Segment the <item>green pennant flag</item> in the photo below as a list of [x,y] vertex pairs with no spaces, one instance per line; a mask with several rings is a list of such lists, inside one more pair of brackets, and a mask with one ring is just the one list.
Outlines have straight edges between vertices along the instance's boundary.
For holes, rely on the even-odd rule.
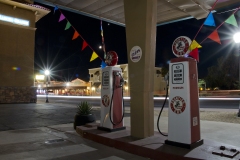
[[69,21],[68,21],[66,25],[65,30],[69,29],[71,25]]
[[236,20],[234,14],[230,16],[225,22],[233,25],[237,27],[238,27],[237,21]]

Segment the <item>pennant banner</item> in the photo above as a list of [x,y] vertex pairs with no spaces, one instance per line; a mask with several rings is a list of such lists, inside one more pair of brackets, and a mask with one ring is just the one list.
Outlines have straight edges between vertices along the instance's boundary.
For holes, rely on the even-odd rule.
[[82,50],[83,50],[88,46],[87,42],[85,40],[83,41]]
[[[97,53],[93,50],[91,46],[89,46],[87,42],[84,39],[71,24],[68,20],[63,14],[61,10],[56,6],[55,5],[54,12],[57,10],[59,10],[60,14],[61,13],[59,18],[59,22],[65,19],[67,20],[67,23],[65,27],[65,30],[67,30],[72,26],[74,30],[74,34],[73,35],[72,40],[74,40],[79,37],[83,40],[82,49],[83,51],[87,46],[93,51],[92,54],[90,61],[90,62],[94,60],[98,57],[99,58],[103,61],[101,57],[99,57]],[[102,25],[101,28],[102,32],[101,30],[102,39],[104,42],[103,34]],[[104,67],[105,64],[103,62],[102,66]],[[105,47],[104,44],[103,46]]]
[[54,14],[57,9],[58,11],[58,8],[59,7],[55,6],[54,10]]
[[96,53],[97,52],[93,52],[91,57],[90,62],[96,59],[98,56]]
[[210,39],[220,44],[221,44],[221,43],[217,30],[213,31],[208,37]]
[[65,19],[65,16],[61,13],[59,20],[59,22]]
[[71,26],[70,22],[68,21],[66,25],[65,30],[69,29]]
[[101,63],[101,68],[105,68],[107,66],[105,62],[103,60]]
[[193,49],[189,54],[189,57],[191,57],[195,59],[199,62],[199,57],[198,48]]
[[76,39],[79,35],[79,33],[75,30],[74,34],[72,38],[72,40]]
[[215,26],[215,23],[212,12],[210,12],[206,20],[205,19],[204,25],[213,26]]
[[235,26],[238,27],[238,25],[235,17],[234,14],[228,18],[225,22],[227,23]]
[[203,47],[199,44],[198,43],[196,40],[193,40],[190,46],[190,49],[191,51],[195,49],[196,48],[201,48]]

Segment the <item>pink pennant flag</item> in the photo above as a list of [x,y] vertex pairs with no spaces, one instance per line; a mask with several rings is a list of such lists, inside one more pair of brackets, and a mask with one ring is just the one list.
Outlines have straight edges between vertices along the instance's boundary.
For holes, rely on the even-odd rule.
[[61,13],[59,20],[59,22],[65,19],[65,16]]
[[199,59],[198,48],[193,49],[189,54],[189,57],[191,57],[195,59],[199,62]]
[[82,50],[83,50],[88,46],[87,42],[85,40],[83,41]]
[[220,44],[221,44],[221,43],[217,30],[213,31],[208,37],[210,39]]
[[72,38],[72,40],[76,39],[79,35],[79,33],[75,30],[74,34]]

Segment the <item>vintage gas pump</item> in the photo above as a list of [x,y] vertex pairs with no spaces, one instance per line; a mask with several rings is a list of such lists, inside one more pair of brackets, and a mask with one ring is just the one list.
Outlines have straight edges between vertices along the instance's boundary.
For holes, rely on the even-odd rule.
[[169,98],[168,121],[168,137],[165,143],[171,145],[187,148],[191,148],[203,144],[203,140],[201,140],[200,131],[199,105],[198,84],[197,60],[189,57],[184,57],[185,54],[188,54],[188,49],[191,43],[191,41],[188,37],[182,36],[176,39],[173,44],[172,47],[173,52],[178,58],[171,59],[171,63],[169,65]]
[[122,77],[122,72],[121,68],[113,66],[117,64],[118,57],[116,53],[117,52],[111,51],[107,53],[106,59],[105,61],[108,66],[102,69],[102,76],[101,97],[101,115],[100,126],[97,128],[101,130],[111,131],[115,131],[125,129],[124,124],[124,112],[123,91],[123,87],[124,81]]

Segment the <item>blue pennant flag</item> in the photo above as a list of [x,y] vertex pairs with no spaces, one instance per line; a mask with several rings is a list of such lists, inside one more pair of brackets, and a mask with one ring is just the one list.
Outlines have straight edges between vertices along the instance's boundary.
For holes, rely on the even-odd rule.
[[58,8],[59,7],[55,6],[54,10],[54,14],[57,9],[58,11]]
[[102,60],[101,67],[101,68],[105,68],[107,66],[105,62],[103,61]]
[[210,12],[206,20],[205,19],[204,25],[213,26],[215,26],[215,23],[212,12]]

